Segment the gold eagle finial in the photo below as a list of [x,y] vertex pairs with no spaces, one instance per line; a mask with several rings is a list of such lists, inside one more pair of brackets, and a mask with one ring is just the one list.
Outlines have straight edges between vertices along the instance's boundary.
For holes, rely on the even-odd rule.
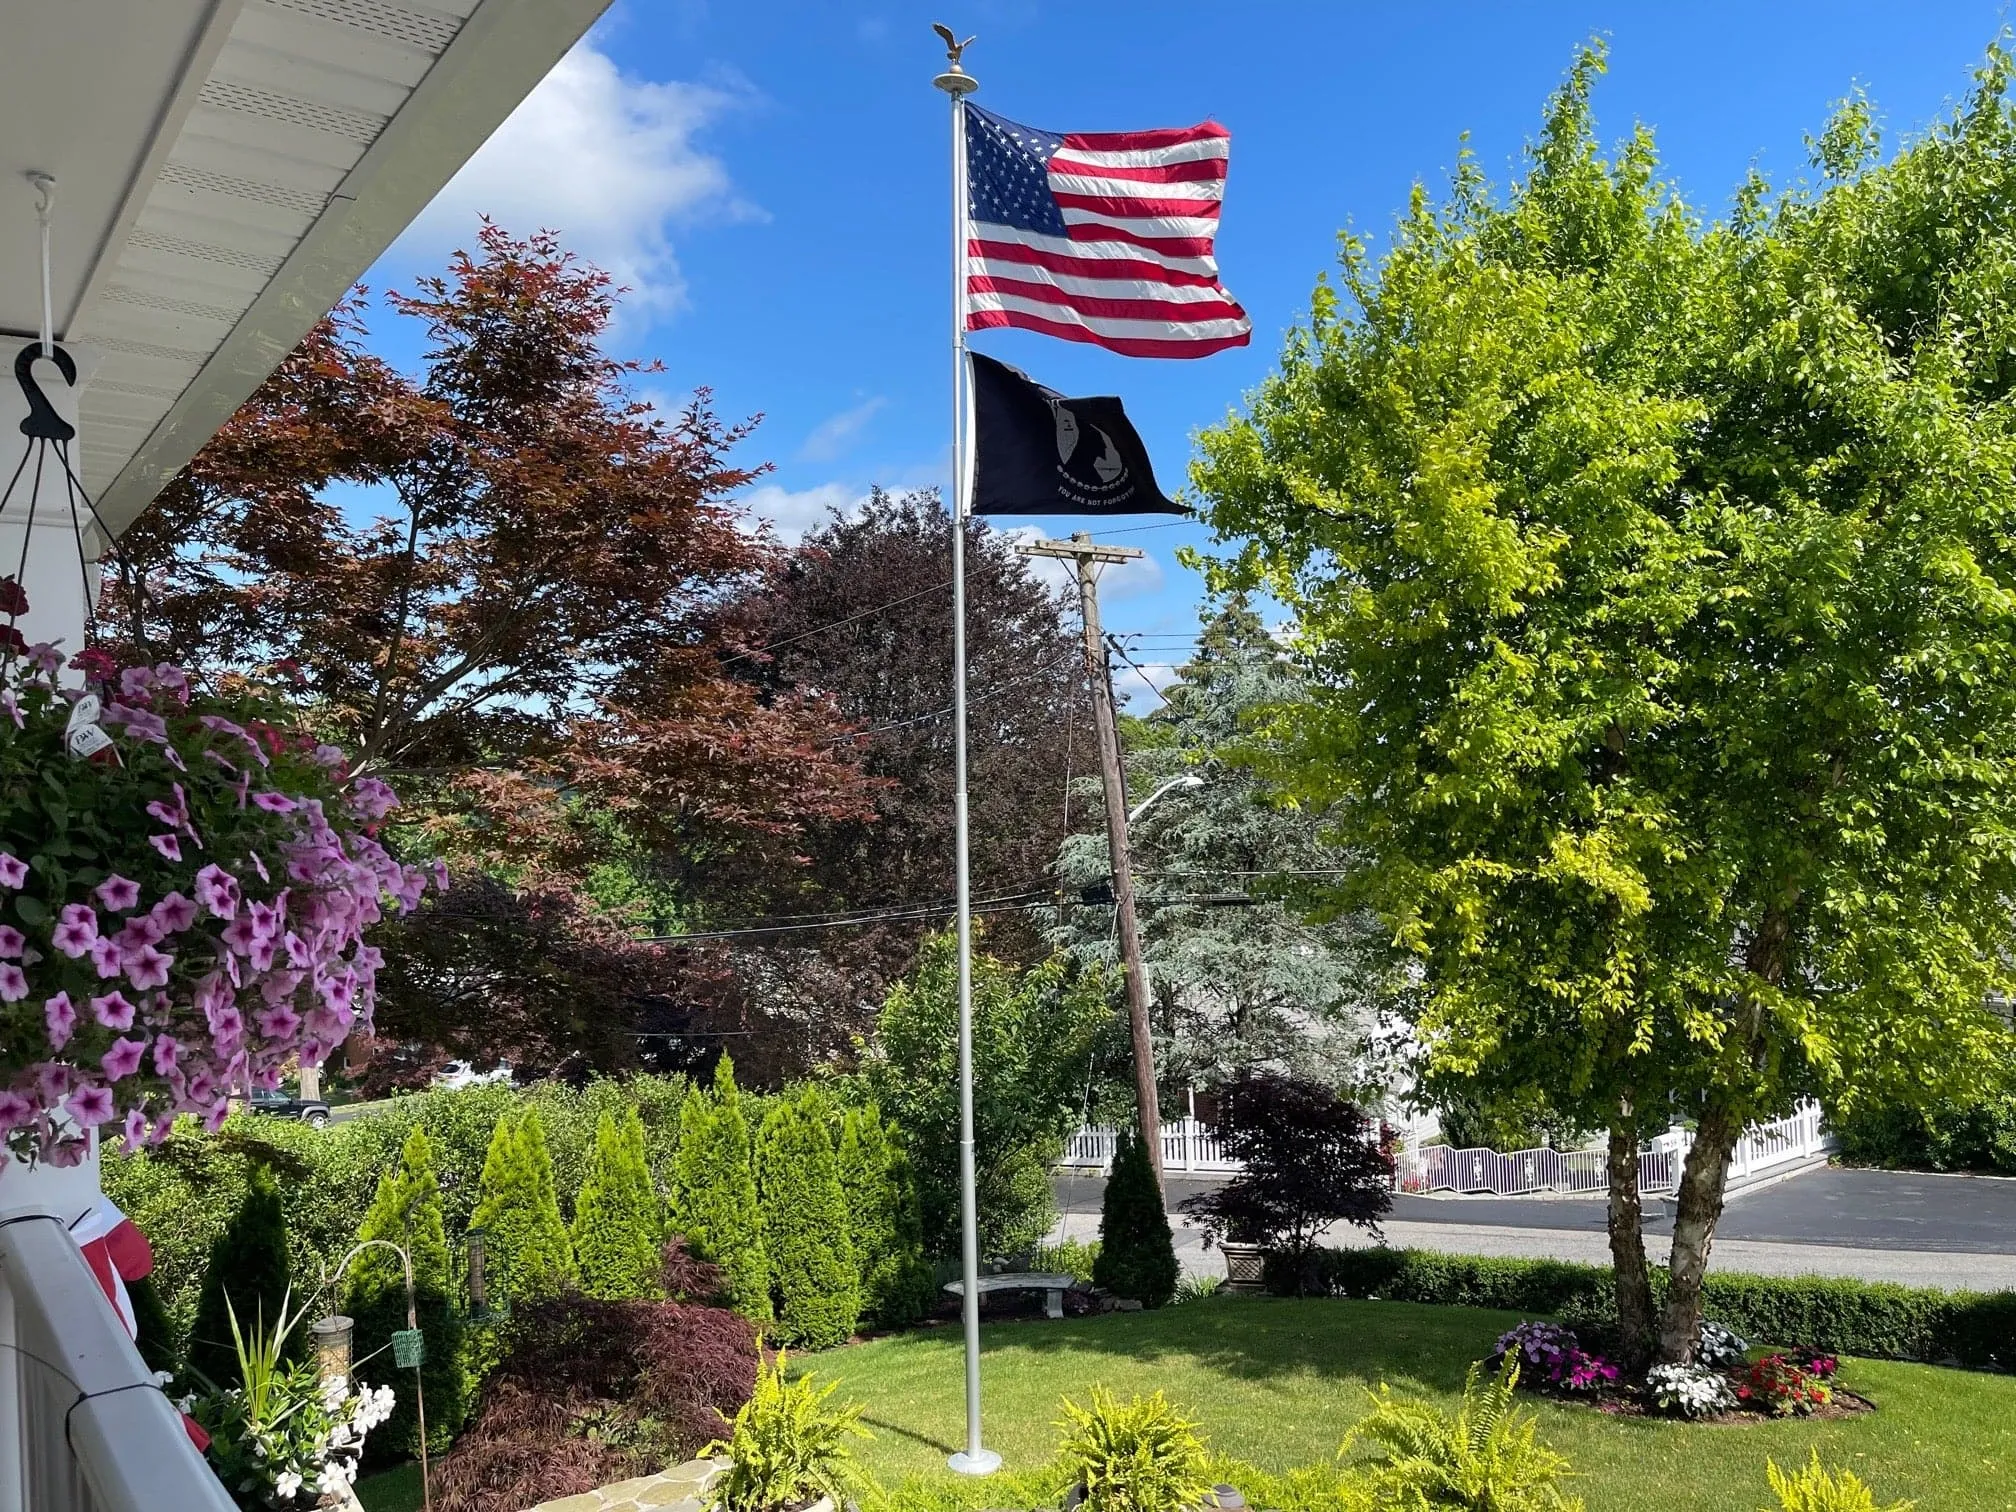
[[957,40],[954,32],[948,27],[940,23],[933,23],[932,28],[947,46],[947,57],[955,71],[960,67],[961,56],[965,48],[969,46],[977,39],[971,35],[962,42]]

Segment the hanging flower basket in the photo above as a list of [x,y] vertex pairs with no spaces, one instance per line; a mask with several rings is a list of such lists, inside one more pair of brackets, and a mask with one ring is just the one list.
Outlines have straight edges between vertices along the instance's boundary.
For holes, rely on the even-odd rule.
[[[213,1129],[227,1116],[230,1094],[277,1086],[284,1062],[317,1065],[355,1029],[369,1030],[380,956],[362,936],[382,915],[415,907],[429,878],[390,856],[374,832],[397,798],[378,778],[348,778],[345,754],[295,731],[268,696],[204,697],[176,666],[123,666],[104,650],[88,649],[69,661],[51,645],[24,646],[11,623],[0,628],[0,1132],[16,1156],[70,1166],[89,1151],[88,1130],[115,1125],[126,1149],[165,1137],[176,1114],[196,1113]],[[12,619],[27,608],[19,586],[0,579],[0,611]]]

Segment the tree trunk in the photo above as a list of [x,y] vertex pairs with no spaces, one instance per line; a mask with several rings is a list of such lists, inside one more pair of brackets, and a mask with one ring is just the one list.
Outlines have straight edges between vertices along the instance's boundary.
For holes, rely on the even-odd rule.
[[1654,1339],[1654,1302],[1642,1231],[1642,1204],[1639,1183],[1638,1148],[1638,1121],[1628,1098],[1624,1100],[1610,1127],[1607,1164],[1608,1182],[1608,1223],[1623,1363],[1634,1375],[1651,1362]]
[[1678,1191],[1670,1265],[1670,1286],[1659,1333],[1658,1354],[1661,1362],[1682,1363],[1692,1360],[1701,1314],[1701,1290],[1716,1226],[1723,1209],[1727,1171],[1743,1123],[1718,1091],[1711,1092],[1703,1109],[1694,1141],[1686,1159]]

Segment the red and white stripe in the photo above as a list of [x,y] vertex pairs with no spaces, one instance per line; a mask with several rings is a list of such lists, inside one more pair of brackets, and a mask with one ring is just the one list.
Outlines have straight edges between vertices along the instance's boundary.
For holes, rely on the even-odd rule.
[[1214,122],[1194,126],[1125,133],[1069,133],[1047,163],[1048,182],[1069,232],[1065,239],[987,222],[968,221],[967,328],[1017,327],[1143,357],[1196,357],[1250,342],[1251,322],[1220,281],[1213,247],[1229,164],[1230,133]]

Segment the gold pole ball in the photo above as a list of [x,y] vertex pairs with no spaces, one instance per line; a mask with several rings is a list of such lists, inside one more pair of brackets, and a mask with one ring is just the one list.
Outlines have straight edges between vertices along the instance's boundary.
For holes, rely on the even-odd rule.
[[315,1321],[311,1326],[319,1377],[324,1382],[340,1379],[348,1383],[350,1374],[354,1321],[351,1317],[339,1314],[326,1316]]

